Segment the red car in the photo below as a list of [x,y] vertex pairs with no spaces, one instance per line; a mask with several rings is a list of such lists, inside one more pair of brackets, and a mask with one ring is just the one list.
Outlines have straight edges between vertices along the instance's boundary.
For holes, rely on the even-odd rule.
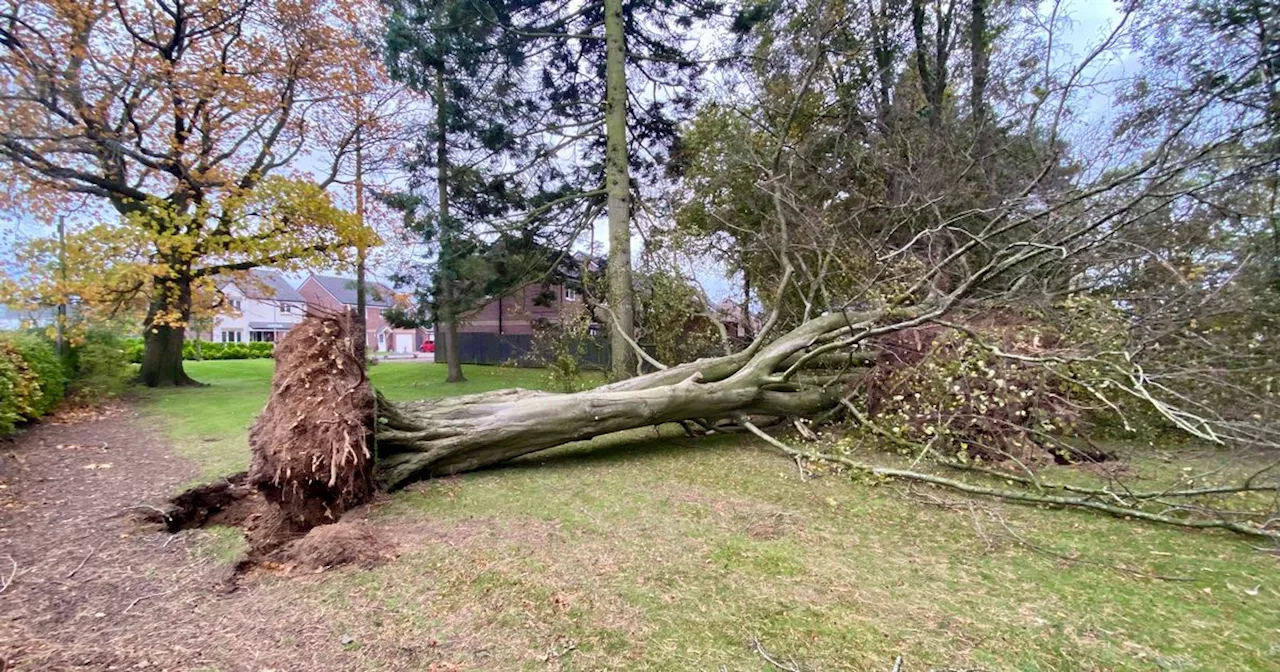
[[420,349],[421,352],[428,353],[434,353],[435,349],[435,345],[433,341],[424,341]]

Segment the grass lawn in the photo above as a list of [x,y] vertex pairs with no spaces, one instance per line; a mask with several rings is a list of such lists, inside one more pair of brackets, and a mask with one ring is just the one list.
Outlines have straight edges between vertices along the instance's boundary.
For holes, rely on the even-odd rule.
[[[1002,670],[1280,670],[1280,585],[1276,556],[1258,552],[1236,535],[1180,531],[1079,513],[964,499],[950,493],[860,481],[833,474],[800,480],[796,465],[742,437],[687,439],[677,432],[642,430],[533,455],[502,468],[419,484],[374,503],[372,517],[397,532],[403,555],[391,564],[367,571],[337,571],[305,579],[265,579],[256,590],[321,615],[345,643],[350,669],[772,670],[752,642],[802,670],[889,670],[900,653],[907,672],[938,668]],[[246,428],[268,393],[270,360],[191,363],[188,371],[211,387],[145,395],[141,404],[168,432],[177,450],[201,463],[205,479],[242,468],[247,464]],[[468,384],[446,387],[438,365],[385,363],[371,370],[375,385],[394,400],[541,384],[542,372],[468,366]]]

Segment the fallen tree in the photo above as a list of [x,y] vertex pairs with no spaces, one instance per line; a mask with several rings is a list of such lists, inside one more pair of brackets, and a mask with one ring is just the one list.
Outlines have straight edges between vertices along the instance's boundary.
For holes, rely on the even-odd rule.
[[[855,348],[873,333],[883,311],[852,314],[835,313],[816,318],[765,345],[762,339],[739,353],[695,361],[583,392],[562,394],[524,390],[509,390],[436,400],[399,403],[379,402],[377,478],[383,487],[393,489],[413,480],[473,470],[567,443],[625,430],[671,423],[693,423],[707,430],[745,415],[769,418],[808,417],[838,408],[848,386],[860,379],[859,369],[874,362],[873,353]],[[845,353],[837,358],[805,358],[820,347],[845,336]]]
[[[877,353],[868,346],[876,337],[908,329],[936,316],[937,310],[914,309],[822,314],[770,341],[764,333],[746,351],[700,360],[574,394],[512,389],[433,400],[394,403],[375,395],[356,357],[350,319],[343,315],[311,315],[279,343],[270,401],[250,432],[251,472],[181,494],[158,518],[172,530],[214,523],[242,526],[250,543],[250,561],[302,562],[324,544],[310,538],[309,530],[339,521],[344,511],[369,500],[377,488],[396,489],[416,480],[476,470],[575,441],[631,429],[681,422],[694,431],[747,431],[791,458],[885,479],[916,483],[1015,502],[1090,510],[1119,517],[1190,528],[1214,528],[1276,540],[1280,536],[1258,512],[1218,510],[1198,504],[1210,498],[1277,490],[1264,468],[1240,483],[1206,487],[1175,487],[1137,492],[1121,484],[1094,488],[1046,482],[1034,475],[957,461],[935,449],[884,432],[853,403],[856,385],[877,362]],[[848,456],[794,447],[760,428],[766,423],[835,416],[839,412],[872,432],[881,432],[887,444],[903,443],[945,468],[960,470],[975,478],[959,479],[922,470],[887,467],[854,460]],[[369,531],[355,529],[325,539],[367,539]],[[335,556],[367,562],[354,548],[336,550]]]

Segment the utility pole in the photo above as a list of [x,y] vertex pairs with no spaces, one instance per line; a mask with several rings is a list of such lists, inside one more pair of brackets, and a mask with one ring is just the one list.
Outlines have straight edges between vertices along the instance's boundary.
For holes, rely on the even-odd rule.
[[56,341],[57,351],[60,357],[65,355],[64,332],[67,315],[67,299],[66,295],[67,283],[66,243],[65,234],[65,216],[59,216],[57,225],[58,243],[58,260],[60,281],[59,285],[56,324]]

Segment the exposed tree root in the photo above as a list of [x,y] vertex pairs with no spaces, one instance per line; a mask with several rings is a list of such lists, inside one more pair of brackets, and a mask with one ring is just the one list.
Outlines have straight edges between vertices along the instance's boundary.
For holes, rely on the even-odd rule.
[[[218,523],[242,528],[249,546],[248,558],[238,566],[242,570],[264,561],[324,566],[352,561],[365,565],[367,558],[359,553],[369,538],[323,532],[314,543],[305,538],[314,528],[338,521],[343,512],[368,500],[374,494],[372,437],[375,398],[357,355],[350,316],[344,314],[311,314],[276,345],[276,367],[270,397],[250,432],[251,469],[214,484],[195,488],[176,496],[152,518],[174,531]],[[320,549],[332,545],[332,554]]]
[[301,526],[310,527],[336,521],[343,511],[367,501],[374,493],[372,439],[374,396],[357,353],[359,335],[355,334],[350,315],[313,314],[290,331],[275,349],[276,364],[269,401],[250,431],[251,465],[247,481]]

